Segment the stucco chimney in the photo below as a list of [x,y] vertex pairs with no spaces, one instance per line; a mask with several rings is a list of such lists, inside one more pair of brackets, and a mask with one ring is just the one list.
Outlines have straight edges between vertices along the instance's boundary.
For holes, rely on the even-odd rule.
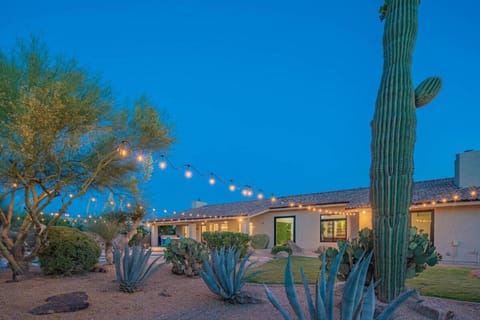
[[480,186],[480,151],[468,150],[464,152],[456,155],[455,166],[455,177],[454,181],[457,186],[462,188],[467,187]]
[[205,206],[207,205],[207,203],[202,201],[199,199],[200,200],[193,201],[192,204],[192,209],[193,209]]

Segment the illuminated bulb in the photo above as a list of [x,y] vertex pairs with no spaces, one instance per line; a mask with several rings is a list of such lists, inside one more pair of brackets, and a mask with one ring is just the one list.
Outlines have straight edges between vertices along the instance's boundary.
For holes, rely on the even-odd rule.
[[442,198],[441,201],[442,203],[446,203],[447,201],[447,199],[446,198]]
[[167,165],[166,161],[163,160],[159,162],[159,167],[161,170],[165,170],[167,166]]
[[257,197],[260,201],[261,200],[265,197],[264,196],[262,193],[258,193]]
[[275,196],[273,196],[271,198],[271,202],[273,203],[277,201],[275,200],[277,200]]
[[12,186],[13,188],[17,188],[18,186],[18,184],[17,183],[13,183]]
[[293,201],[292,203],[291,201],[289,204],[290,207],[293,207],[294,205]]
[[143,162],[144,160],[144,156],[142,154],[138,154],[137,157],[137,161],[139,162]]
[[126,157],[128,155],[128,151],[124,148],[123,147],[119,147],[118,150],[119,154],[123,157]]
[[130,208],[131,206],[131,204],[129,203],[127,203],[127,207]]
[[470,195],[473,197],[477,195],[477,194],[476,190],[472,190],[471,192],[470,190]]
[[91,199],[92,202],[95,202],[96,200],[95,196],[94,198],[93,196]]
[[216,181],[215,180],[214,176],[212,174],[211,177],[209,179],[209,183],[210,185],[214,185]]
[[252,190],[247,190],[247,196],[249,196],[249,197],[253,195],[253,194]]
[[69,194],[69,197],[72,198],[73,198],[74,195],[73,194]]
[[453,194],[453,200],[456,201],[459,199],[459,196],[455,194],[454,196]]
[[242,191],[242,195],[245,196],[249,195],[248,194],[248,193],[247,189],[243,189]]
[[232,192],[234,192],[236,189],[236,187],[232,182],[229,186],[229,190]]
[[110,201],[110,203],[109,201],[110,205],[114,206],[112,205],[114,205],[114,201]]
[[190,179],[193,175],[193,174],[190,168],[190,165],[186,165],[187,169],[185,170],[184,175],[187,179]]
[[432,205],[436,205],[437,202],[436,201],[432,201],[431,203]]

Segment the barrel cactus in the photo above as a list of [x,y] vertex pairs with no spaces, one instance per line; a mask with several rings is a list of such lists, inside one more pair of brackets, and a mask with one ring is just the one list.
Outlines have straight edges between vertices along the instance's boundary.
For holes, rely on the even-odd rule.
[[387,0],[381,8],[381,13],[385,21],[383,40],[384,56],[383,72],[377,98],[374,116],[372,123],[372,154],[370,196],[373,214],[375,262],[376,279],[382,279],[378,291],[379,300],[390,301],[400,294],[404,287],[408,242],[409,207],[411,203],[413,179],[413,154],[416,135],[416,108],[424,106],[432,100],[440,90],[441,80],[436,77],[427,78],[414,90],[411,73],[412,59],[418,24],[418,12],[419,0]]

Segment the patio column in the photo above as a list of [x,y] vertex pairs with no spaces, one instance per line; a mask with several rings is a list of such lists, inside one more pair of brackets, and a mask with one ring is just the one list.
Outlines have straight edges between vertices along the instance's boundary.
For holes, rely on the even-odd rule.
[[188,227],[188,234],[189,238],[191,238],[195,240],[197,240],[196,228],[196,224],[189,224]]
[[151,246],[154,247],[158,246],[158,226],[154,223],[152,223],[151,226]]

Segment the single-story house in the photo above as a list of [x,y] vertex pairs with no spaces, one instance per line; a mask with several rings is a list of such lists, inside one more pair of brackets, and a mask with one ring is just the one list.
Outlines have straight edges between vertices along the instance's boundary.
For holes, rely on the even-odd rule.
[[[305,250],[315,250],[321,247],[336,246],[336,241],[357,238],[359,229],[372,228],[372,213],[369,201],[369,188],[354,189],[289,196],[251,201],[207,205],[203,203],[195,203],[191,209],[166,217],[150,221],[152,233],[152,246],[159,246],[167,237],[189,237],[200,241],[204,231],[231,231],[251,234],[267,234],[270,238],[270,247],[292,241]],[[471,264],[476,265],[480,264],[480,151],[467,151],[456,156],[455,177],[415,182],[413,189],[413,199],[410,209],[412,226],[427,233],[446,263]]]

